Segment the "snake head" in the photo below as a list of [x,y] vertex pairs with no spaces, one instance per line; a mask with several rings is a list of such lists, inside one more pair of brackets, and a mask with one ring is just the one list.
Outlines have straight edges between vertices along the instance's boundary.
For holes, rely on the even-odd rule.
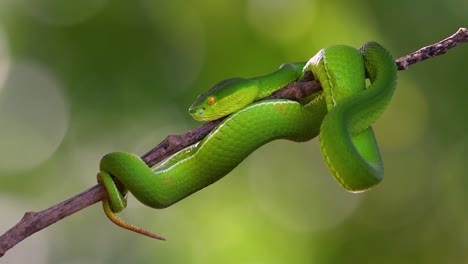
[[255,81],[248,79],[236,78],[232,78],[221,81],[207,92],[198,96],[194,103],[189,107],[189,112],[195,120],[205,122],[215,120],[235,112],[254,102],[257,95],[257,89],[255,85]]

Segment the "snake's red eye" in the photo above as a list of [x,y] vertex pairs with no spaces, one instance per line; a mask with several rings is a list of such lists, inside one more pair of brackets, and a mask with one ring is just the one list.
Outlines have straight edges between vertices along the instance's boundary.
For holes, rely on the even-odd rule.
[[207,104],[209,105],[213,105],[216,101],[216,100],[213,96],[209,96],[208,98],[207,96]]

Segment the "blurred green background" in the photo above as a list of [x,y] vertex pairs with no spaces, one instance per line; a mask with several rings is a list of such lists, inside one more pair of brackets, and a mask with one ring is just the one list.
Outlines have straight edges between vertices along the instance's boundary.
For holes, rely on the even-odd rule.
[[[143,154],[169,134],[182,133],[198,125],[186,112],[195,97],[220,80],[234,76],[251,77],[271,73],[283,62],[307,60],[321,48],[333,44],[347,44],[357,47],[369,40],[377,40],[398,57],[446,37],[462,26],[468,26],[468,2],[463,0],[434,1],[350,1],[300,0],[158,1],[88,0],[72,1],[50,0],[0,0],[0,234],[20,219],[25,211],[44,209],[94,185],[100,157],[107,152],[121,150]],[[7,253],[1,263],[228,263],[251,264],[278,263],[468,263],[468,177],[467,95],[468,49],[467,45],[453,49],[446,55],[415,65],[400,73],[397,92],[388,110],[375,126],[386,169],[384,182],[367,193],[351,194],[341,189],[324,166],[316,140],[301,144],[284,141],[273,142],[258,150],[229,175],[214,185],[165,210],[152,210],[141,205],[131,197],[129,208],[121,214],[124,219],[168,237],[168,242],[158,242],[117,228],[106,219],[99,205],[92,206],[32,236]]]

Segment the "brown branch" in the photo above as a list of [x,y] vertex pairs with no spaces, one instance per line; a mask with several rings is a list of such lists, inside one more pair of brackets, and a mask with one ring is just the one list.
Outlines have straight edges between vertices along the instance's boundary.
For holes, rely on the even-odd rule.
[[[17,224],[0,236],[0,257],[4,255],[7,251],[26,238],[37,232],[58,221],[107,197],[105,190],[99,183],[89,189],[67,200],[42,211],[36,212],[27,212]],[[164,159],[180,150],[197,142],[207,135],[222,120],[217,120],[202,125],[182,135],[170,135],[150,151],[142,156],[142,159],[151,167]],[[405,70],[411,65],[435,56],[445,54],[447,50],[468,41],[468,28],[461,28],[451,36],[432,45],[427,46],[400,58],[395,61],[399,70]],[[311,74],[307,74],[301,81],[292,83],[287,86],[266,99],[279,98],[285,98],[295,100],[299,100],[311,94],[321,90],[320,84],[311,77]]]
[[422,48],[412,53],[402,57],[396,60],[398,70],[405,70],[411,65],[433,57],[445,54],[448,50],[459,45],[463,43],[468,42],[468,28],[459,28],[454,34],[436,43]]

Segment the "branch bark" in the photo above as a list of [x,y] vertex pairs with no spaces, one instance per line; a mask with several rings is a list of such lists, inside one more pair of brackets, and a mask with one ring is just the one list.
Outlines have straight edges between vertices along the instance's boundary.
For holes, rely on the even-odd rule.
[[[22,219],[13,227],[0,236],[0,257],[2,257],[7,251],[26,238],[54,223],[74,213],[100,201],[108,197],[102,185],[98,184],[89,189],[45,210],[37,212],[26,212]],[[141,157],[147,165],[151,167],[166,158],[180,150],[189,146],[197,142],[203,138],[215,127],[223,120],[216,120],[202,125],[193,129],[182,135],[169,135],[160,143]],[[409,66],[427,59],[444,54],[450,49],[468,41],[468,28],[461,28],[452,35],[434,44],[422,48],[405,56],[398,58],[395,62],[399,70],[406,70]],[[306,74],[302,80],[292,83],[265,99],[282,98],[294,100],[299,100],[311,94],[321,90],[320,83],[314,80],[312,74]]]

